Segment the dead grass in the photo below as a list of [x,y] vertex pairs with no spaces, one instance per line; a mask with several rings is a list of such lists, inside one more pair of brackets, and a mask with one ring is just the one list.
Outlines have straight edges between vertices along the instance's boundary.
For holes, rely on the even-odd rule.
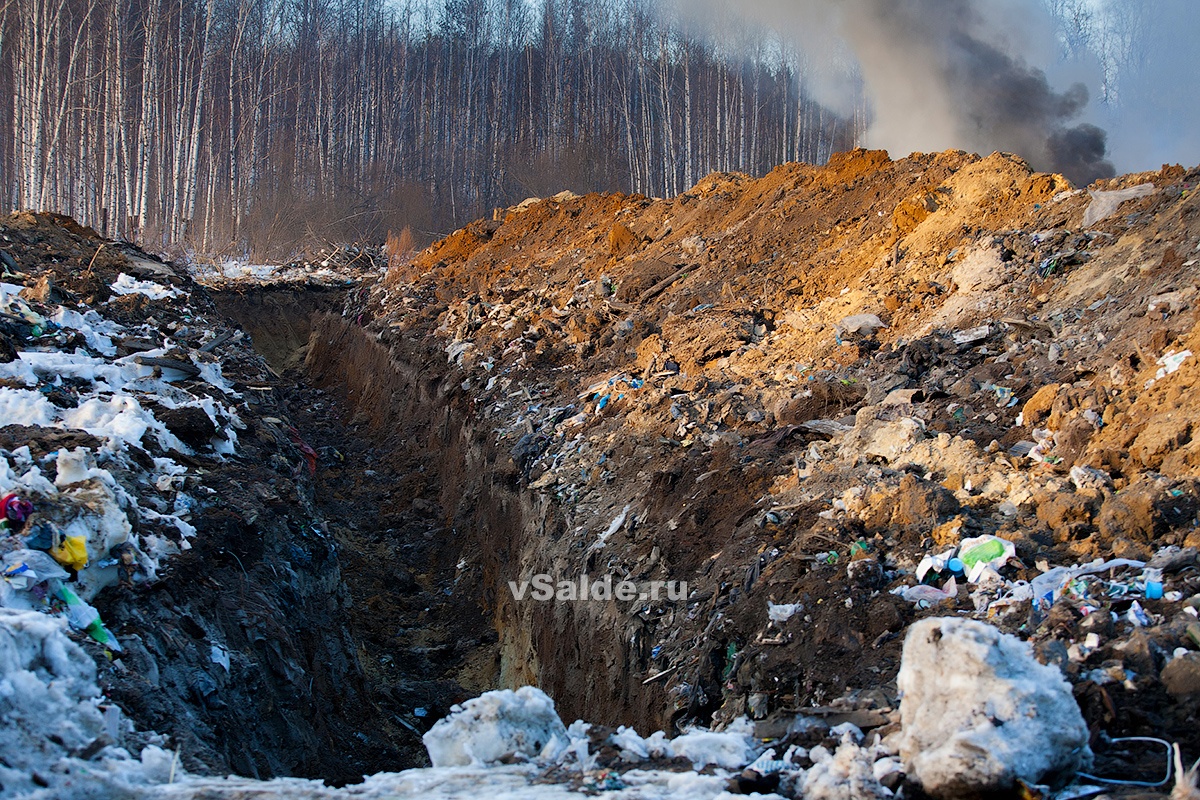
[[411,262],[416,251],[414,237],[410,226],[405,225],[398,235],[389,229],[386,239],[384,250],[388,260],[388,269],[384,279],[384,284],[391,287],[405,279],[407,267]]

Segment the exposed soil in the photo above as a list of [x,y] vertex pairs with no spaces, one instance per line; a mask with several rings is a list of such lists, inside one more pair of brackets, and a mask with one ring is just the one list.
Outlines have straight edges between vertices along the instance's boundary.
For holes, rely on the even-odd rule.
[[[1009,581],[1100,557],[1148,559],[1165,546],[1184,548],[1163,582],[1170,599],[1145,600],[1131,573],[1042,609],[1026,601],[977,612],[1027,640],[1070,678],[1101,753],[1103,736],[1150,735],[1181,742],[1186,760],[1200,754],[1199,693],[1170,694],[1159,674],[1175,648],[1197,649],[1184,604],[1200,587],[1200,468],[1194,401],[1200,369],[1194,356],[1163,362],[1169,353],[1197,352],[1198,171],[1173,167],[1091,188],[1107,190],[1153,181],[1156,190],[1085,229],[1088,195],[1009,156],[947,152],[891,161],[882,153],[856,150],[821,168],[786,164],[763,178],[713,174],[676,199],[598,194],[527,202],[439,241],[406,266],[344,291],[316,287],[224,288],[216,307],[243,325],[266,364],[236,342],[250,425],[237,460],[201,463],[217,496],[205,513],[204,540],[162,584],[108,600],[123,635],[143,637],[161,675],[178,665],[221,677],[222,706],[173,677],[161,691],[110,672],[114,695],[142,725],[194,740],[195,768],[335,778],[423,763],[417,735],[466,695],[534,682],[553,696],[563,717],[648,730],[753,718],[762,737],[784,738],[797,711],[884,732],[896,724],[895,675],[905,628],[922,615],[975,612],[971,586],[941,604],[916,605],[890,592],[911,585],[919,558],[985,533],[1013,541],[1018,559],[1002,569]],[[508,585],[538,574],[687,582],[687,597],[595,602],[517,600]],[[43,219],[22,263],[32,271],[38,242],[63,236],[59,286],[98,299],[123,262],[92,255],[90,234]],[[201,656],[206,626],[218,624],[246,655],[246,671],[222,677]],[[769,622],[768,603],[799,605],[787,621]],[[1127,622],[1135,598],[1150,616],[1144,628]],[[0,427],[0,447],[28,436],[33,433]],[[1100,637],[1095,650],[1068,652],[1092,632]],[[148,315],[136,300],[122,299],[132,320]],[[214,307],[189,310],[217,326]],[[286,744],[253,757],[273,737]]]
[[[340,306],[340,294],[291,292],[236,301],[285,310],[272,316],[272,334],[255,342],[276,365],[275,369],[251,349],[249,339],[216,309],[207,293],[172,267],[57,216],[21,214],[0,223],[1,247],[17,266],[5,265],[5,282],[24,281],[35,309],[51,302],[102,310],[143,334],[116,341],[119,356],[130,356],[170,340],[179,361],[191,353],[216,364],[241,398],[237,411],[243,425],[235,455],[222,458],[207,443],[214,437],[211,419],[194,408],[158,409],[158,416],[194,453],[163,452],[150,435],[128,450],[132,462],[153,477],[154,458],[167,455],[188,468],[187,478],[154,487],[139,472],[112,470],[125,490],[164,511],[186,493],[196,504],[187,516],[198,532],[191,545],[153,579],[106,590],[95,601],[106,623],[123,644],[119,654],[84,639],[96,658],[107,700],[119,704],[143,731],[157,731],[155,742],[179,750],[182,767],[201,774],[284,775],[319,777],[334,783],[357,782],[364,774],[427,763],[417,730],[396,719],[388,693],[364,658],[349,612],[358,599],[346,587],[339,528],[320,505],[321,485],[314,482],[316,459],[297,426],[314,419],[313,431],[334,438],[291,378],[281,378],[297,348],[301,364],[311,309]],[[104,442],[84,432],[6,424],[0,419],[0,447],[9,452],[27,445],[34,460],[58,450],[87,447],[99,453]],[[0,334],[25,349],[55,350],[85,346],[60,332],[31,337],[29,326],[6,316]],[[144,295],[110,296],[108,288],[121,272],[183,290],[184,299],[150,302]],[[127,509],[134,535],[181,539],[178,529]],[[176,385],[198,396],[216,391],[202,380],[186,380]],[[43,388],[69,404],[71,383]],[[306,409],[302,419],[290,419],[292,406]],[[292,306],[297,300],[312,304],[299,311]]]
[[[341,354],[388,348],[369,358],[381,367],[334,378],[359,411],[381,429],[423,403],[452,407],[451,438],[433,430],[419,444],[463,453],[442,476],[443,507],[474,522],[465,527],[501,639],[501,681],[535,681],[555,697],[565,716],[648,728],[750,716],[770,721],[858,692],[848,708],[887,720],[903,631],[913,618],[950,609],[919,609],[887,591],[911,583],[916,561],[968,537],[992,532],[1015,542],[1020,565],[1005,569],[1009,579],[1034,577],[1038,561],[1067,566],[1097,557],[1149,558],[1160,546],[1200,546],[1196,517],[1197,461],[1187,399],[1200,372],[1193,357],[1168,376],[1157,361],[1169,351],[1196,351],[1196,171],[1170,168],[1093,188],[1112,189],[1153,180],[1157,190],[1087,229],[1079,222],[1091,199],[1057,176],[1032,173],[1018,158],[946,152],[891,162],[882,154],[857,150],[819,168],[786,164],[762,179],[716,174],[671,201],[616,195],[563,196],[523,205],[450,236],[348,303],[348,321],[329,319],[317,331]],[[1122,621],[1083,663],[1063,661],[1100,733],[1156,733],[1200,750],[1186,697],[1167,707],[1156,674],[1173,648],[1188,645],[1179,603],[1144,602],[1161,623],[1136,682],[1098,686],[1082,675],[1123,655],[1130,626]],[[688,581],[687,603],[517,603],[505,584],[542,572],[570,579],[584,573]],[[1025,605],[992,620],[1034,641],[1047,658],[1081,638],[1082,611],[1126,612],[1131,599],[1094,597],[1046,616]],[[802,611],[781,627],[767,624],[767,602],[803,604]],[[1169,579],[1186,600],[1198,587],[1194,566]],[[1075,466],[1104,471],[1097,486],[1069,476]],[[486,518],[498,506],[511,510],[499,532]],[[1026,455],[1039,438],[1048,438],[1040,461]]]

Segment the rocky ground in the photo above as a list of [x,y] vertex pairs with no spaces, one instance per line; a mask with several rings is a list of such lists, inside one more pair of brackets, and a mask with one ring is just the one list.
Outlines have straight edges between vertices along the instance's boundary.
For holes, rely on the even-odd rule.
[[[947,152],[891,161],[882,153],[855,150],[820,168],[785,164],[763,178],[713,174],[676,199],[565,194],[496,212],[408,259],[342,279],[253,281],[221,273],[211,297],[173,269],[108,244],[60,218],[17,216],[5,223],[6,284],[28,288],[30,310],[92,306],[127,329],[112,360],[166,348],[159,358],[218,364],[234,395],[192,375],[180,386],[212,412],[153,410],[189,453],[148,438],[116,448],[109,471],[136,501],[122,509],[136,538],[154,530],[140,507],[176,515],[198,531],[162,572],[101,591],[94,602],[125,651],[111,661],[97,644],[101,684],[141,727],[169,735],[193,772],[309,775],[345,781],[367,772],[421,763],[418,737],[455,703],[491,687],[536,684],[552,695],[564,720],[586,718],[605,766],[606,726],[675,731],[750,718],[758,741],[834,748],[839,723],[887,736],[901,728],[896,679],[905,631],[924,616],[978,617],[1019,636],[1070,681],[1103,776],[1153,782],[1162,777],[1161,752],[1112,745],[1111,737],[1146,736],[1180,743],[1185,763],[1199,755],[1200,652],[1196,415],[1198,171],[1172,167],[1079,190],[1010,156]],[[538,602],[509,588],[536,575],[687,582],[687,599]],[[58,424],[35,428],[0,426],[5,457],[29,443],[31,460],[78,445],[105,452],[105,438]],[[954,576],[947,562],[962,542],[992,536],[1012,545],[987,571]],[[108,297],[121,272],[188,292],[181,298]],[[12,351],[90,346],[67,338],[50,345],[6,317]],[[51,398],[71,389],[41,373],[35,388]],[[218,447],[235,414],[241,425],[232,455]],[[161,457],[186,468],[158,487]]]

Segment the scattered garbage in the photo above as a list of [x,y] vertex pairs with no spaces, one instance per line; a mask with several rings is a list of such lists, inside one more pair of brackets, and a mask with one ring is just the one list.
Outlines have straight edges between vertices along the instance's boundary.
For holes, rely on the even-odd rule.
[[1083,779],[1110,785],[1129,786],[1138,786],[1152,788],[1165,785],[1172,777],[1172,763],[1173,755],[1178,762],[1178,746],[1154,737],[1119,737],[1113,738],[1103,737],[1102,741],[1109,746],[1117,745],[1129,742],[1157,744],[1164,747],[1166,760],[1164,777],[1157,781],[1141,781],[1122,778],[1102,777],[1084,772],[1078,773],[1078,777]]
[[99,612],[88,603],[80,599],[70,587],[59,584],[58,595],[66,605],[68,622],[72,628],[85,632],[96,641],[117,652],[123,650],[116,638],[102,623]]
[[582,783],[581,788],[590,792],[615,791],[624,789],[628,786],[621,777],[620,773],[612,770],[601,770],[595,773],[588,775]]
[[33,505],[31,501],[14,493],[10,493],[0,498],[0,531],[8,530],[19,531],[33,512]]
[[768,617],[770,622],[779,625],[783,624],[804,607],[799,603],[781,604],[777,604],[773,602],[768,602]]
[[1192,356],[1191,351],[1186,349],[1178,352],[1171,350],[1156,361],[1161,367],[1156,373],[1155,377],[1158,381],[1166,376],[1177,372],[1185,361]]
[[986,568],[997,570],[1015,556],[1015,547],[1012,542],[993,535],[986,535],[979,537],[964,539],[959,545],[959,558],[968,575],[968,581],[976,583]]
[[971,344],[985,339],[991,334],[991,327],[988,323],[976,327],[958,331],[955,332],[952,337],[955,343],[960,345],[967,344]]
[[[681,246],[704,259],[687,278],[673,262],[687,217],[707,217],[703,186],[662,217],[638,220],[645,207],[604,200],[637,229],[645,259],[594,260],[584,235],[565,254],[523,241],[539,211],[526,212],[523,231],[470,240],[479,264],[505,265],[504,279],[481,275],[451,252],[420,263],[421,279],[359,287],[346,296],[347,320],[380,355],[397,341],[437,367],[414,395],[454,404],[442,436],[485,436],[487,478],[506,492],[530,490],[546,532],[524,536],[531,558],[559,568],[617,571],[647,582],[693,567],[696,584],[687,602],[571,612],[571,629],[627,647],[634,674],[684,727],[700,721],[715,727],[654,744],[629,729],[589,741],[573,727],[547,738],[521,720],[521,744],[497,746],[500,773],[568,768],[576,786],[604,792],[643,781],[612,764],[685,752],[690,763],[780,777],[784,793],[838,791],[861,797],[896,789],[907,765],[868,731],[895,727],[888,667],[914,603],[997,623],[1033,639],[1052,668],[1125,686],[1122,696],[1079,693],[1089,719],[1103,719],[1105,696],[1123,713],[1163,685],[1186,694],[1199,641],[1196,568],[1149,558],[1161,535],[1193,545],[1197,488],[1185,468],[1187,413],[1166,414],[1131,382],[1161,369],[1186,394],[1194,375],[1189,352],[1145,355],[1146,341],[1174,343],[1192,298],[1175,290],[1194,255],[1171,236],[1137,242],[1144,229],[1110,252],[1104,232],[1072,230],[1047,203],[1059,179],[1030,184],[1018,163],[999,183],[964,186],[953,154],[936,161],[925,201],[986,196],[996,233],[970,219],[908,238],[911,220],[895,217],[896,249],[877,253],[850,227],[822,236],[818,259],[785,236],[768,244],[744,238],[757,225],[729,226],[718,248]],[[3,336],[18,346],[0,369],[0,417],[54,431],[29,457],[5,450],[0,488],[30,501],[33,512],[2,517],[8,546],[0,601],[71,615],[76,624],[104,624],[57,592],[55,580],[114,619],[92,592],[150,581],[162,561],[217,529],[185,562],[217,563],[253,599],[253,582],[294,584],[304,564],[322,561],[329,533],[294,514],[296,541],[279,548],[288,564],[241,549],[260,538],[262,497],[273,514],[311,506],[306,480],[319,464],[355,465],[330,447],[308,447],[283,418],[233,420],[279,388],[273,378],[222,381],[218,332],[187,322],[165,279],[131,272],[101,282],[134,291],[109,303],[126,323],[89,318],[83,306],[5,299]],[[808,770],[729,727],[742,712],[768,727],[780,711],[831,700],[842,684],[873,688],[889,697],[848,711],[868,736],[813,747]],[[206,618],[179,637],[211,680],[187,679],[206,713],[254,664]],[[219,485],[203,480],[218,437],[232,447],[235,429],[249,440],[276,441],[263,480]],[[1126,264],[1130,241],[1155,273],[1158,295],[1118,282],[1091,294],[1066,267],[1089,258],[1106,269]],[[421,575],[413,605],[470,597],[482,567],[460,565],[454,584]],[[116,592],[127,659],[129,670],[155,637],[126,615],[152,592]],[[428,512],[455,529],[445,536],[474,547],[465,504]],[[549,635],[536,639],[547,685],[561,686],[564,671]],[[435,713],[444,700],[408,692],[398,725]],[[1145,311],[1152,308],[1139,344],[1119,325],[1092,322]],[[284,649],[266,658],[301,691],[307,676]],[[637,299],[662,279],[676,276],[662,307]],[[872,284],[871,262],[903,268],[903,280]],[[781,273],[759,283],[755,270],[723,270],[726,256]],[[603,232],[609,222],[580,199],[571,210]],[[411,480],[433,488],[448,464],[425,460],[432,470]],[[868,309],[886,309],[895,328],[882,344],[871,337],[888,326]],[[893,202],[887,204],[864,217],[888,226]],[[946,657],[938,675],[950,685],[959,666]],[[1077,564],[1112,550],[1130,560]],[[845,274],[805,275],[829,262]],[[529,252],[539,254],[535,282],[528,281]],[[830,327],[857,346],[834,348]],[[389,473],[360,472],[373,485]],[[150,300],[155,319],[138,325]],[[681,560],[675,535],[691,548]]]
[[1144,589],[1147,600],[1158,600],[1163,598],[1162,569],[1157,568],[1147,567],[1143,573]]
[[1070,567],[1057,567],[1045,570],[1031,581],[1034,604],[1045,609],[1054,603],[1071,581],[1082,576],[1095,574],[1123,567],[1138,569],[1145,567],[1145,562],[1128,559],[1112,559],[1105,561],[1099,559],[1089,564]]
[[840,342],[842,336],[851,335],[872,336],[879,330],[889,327],[876,314],[856,314],[841,318],[835,327],[836,336]]
[[956,598],[958,589],[956,579],[952,577],[942,589],[923,584],[909,587],[902,587],[892,591],[911,603],[925,602],[932,604]]
[[71,568],[75,573],[81,570],[88,564],[89,558],[87,547],[87,538],[77,535],[73,536],[60,534],[56,543],[51,546],[50,553],[59,563]]

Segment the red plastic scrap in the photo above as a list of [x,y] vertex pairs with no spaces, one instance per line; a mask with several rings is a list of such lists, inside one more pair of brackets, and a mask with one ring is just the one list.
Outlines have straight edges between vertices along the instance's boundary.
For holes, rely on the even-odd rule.
[[293,427],[289,427],[288,431],[290,439],[298,448],[307,462],[310,474],[315,476],[318,458],[316,451],[302,439],[297,430]]

